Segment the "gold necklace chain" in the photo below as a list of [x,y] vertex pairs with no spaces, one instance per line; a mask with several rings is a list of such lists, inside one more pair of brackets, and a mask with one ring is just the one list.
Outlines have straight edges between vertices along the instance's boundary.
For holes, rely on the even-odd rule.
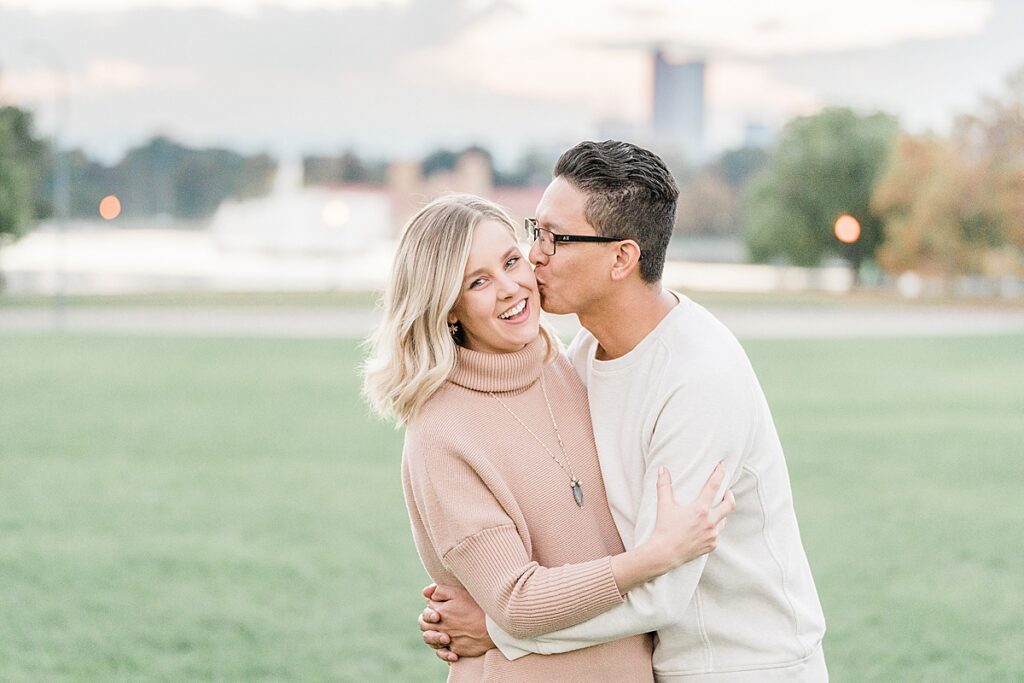
[[540,377],[540,382],[544,399],[556,436],[557,441],[565,462],[565,466],[535,433],[509,407],[495,392],[488,392],[534,439],[549,455],[562,470],[568,475],[573,496],[577,505],[582,508],[583,504],[583,496],[580,480],[574,476],[571,464],[563,443],[546,391],[543,370]]

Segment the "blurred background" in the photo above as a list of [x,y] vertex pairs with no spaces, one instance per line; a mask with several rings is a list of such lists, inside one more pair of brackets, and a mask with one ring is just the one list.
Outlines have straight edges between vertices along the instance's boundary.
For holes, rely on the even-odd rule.
[[[532,215],[560,152],[583,139],[624,139],[657,151],[674,171],[682,193],[664,282],[707,306],[741,338],[767,391],[787,453],[802,531],[829,624],[826,648],[834,681],[1022,680],[1023,543],[1019,496],[1024,474],[1024,27],[1024,4],[1011,0],[725,1],[337,0],[0,0],[0,603],[0,680],[442,681],[446,670],[418,641],[419,588],[427,581],[412,546],[398,479],[402,433],[371,418],[359,395],[359,366],[401,225],[423,203],[449,189],[484,194],[519,219]],[[551,321],[567,339],[578,327],[572,317]]]

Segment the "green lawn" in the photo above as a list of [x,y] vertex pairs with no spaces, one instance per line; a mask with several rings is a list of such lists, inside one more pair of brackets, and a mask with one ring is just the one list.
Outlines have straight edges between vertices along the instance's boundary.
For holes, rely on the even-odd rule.
[[[358,347],[349,341],[0,335],[0,681],[440,681],[446,670],[419,643],[414,621],[425,580],[410,539],[399,483],[400,433],[369,419],[358,397]],[[1024,678],[1024,506],[1024,337],[891,341],[758,341],[745,344],[766,388],[787,452],[802,531],[828,620],[827,653],[833,681],[1018,681]]]

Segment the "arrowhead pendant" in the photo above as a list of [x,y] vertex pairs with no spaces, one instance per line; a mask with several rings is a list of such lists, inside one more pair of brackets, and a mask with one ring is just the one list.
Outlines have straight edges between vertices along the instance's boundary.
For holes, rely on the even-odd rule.
[[584,499],[580,481],[578,479],[574,479],[571,484],[574,499],[578,507],[582,508]]

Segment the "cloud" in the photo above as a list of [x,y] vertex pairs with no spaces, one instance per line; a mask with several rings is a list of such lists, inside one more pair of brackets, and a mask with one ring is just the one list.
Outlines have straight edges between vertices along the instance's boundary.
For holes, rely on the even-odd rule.
[[[4,67],[2,82],[6,96],[37,107],[44,129],[62,69],[52,62],[59,60],[70,74],[74,141],[105,149],[122,148],[158,131],[194,142],[314,149],[353,145],[392,152],[422,146],[425,140],[499,137],[502,129],[528,134],[527,113],[544,111],[543,102],[499,89],[465,89],[448,73],[416,67],[418,60],[459,40],[479,23],[515,19],[517,10],[508,2],[431,0],[412,0],[403,5],[353,6],[341,11],[295,11],[272,6],[246,16],[210,9],[177,10],[153,8],[124,12],[38,14],[24,10],[0,10],[0,62]],[[580,107],[547,117],[550,129],[576,130],[589,119]]]
[[181,90],[193,87],[198,80],[194,72],[186,69],[155,69],[139,63],[121,60],[91,60],[81,68],[67,73],[54,67],[22,70],[3,74],[1,92],[11,99],[20,102],[44,101],[56,95],[66,95],[72,97],[107,95],[118,91],[157,87]]
[[[734,138],[748,119],[770,123],[824,104],[848,102],[935,113],[941,104],[974,96],[981,73],[1001,74],[1002,63],[1019,53],[1019,37],[1005,34],[1019,24],[1019,13],[1006,18],[1007,1],[995,16],[991,0],[859,0],[855,3],[821,0],[707,2],[703,0],[575,0],[227,0],[210,7],[215,0],[140,0],[161,5],[136,8],[135,0],[30,0],[0,0],[0,87],[5,95],[37,109],[43,131],[61,70],[53,65],[56,56],[70,73],[73,141],[117,151],[160,130],[194,143],[315,150],[352,146],[375,153],[413,154],[438,144],[458,145],[476,142],[509,149],[574,141],[591,133],[600,119],[644,121],[649,113],[651,78],[648,50],[652,42],[667,43],[708,58],[709,128],[716,139]],[[127,7],[131,10],[86,11],[87,6]]]
[[270,6],[293,10],[327,9],[334,10],[343,10],[355,7],[368,7],[385,4],[400,6],[406,4],[408,0],[145,0],[141,2],[137,0],[0,0],[0,7],[19,9],[29,9],[38,14],[48,14],[72,12],[121,12],[139,9],[140,7],[174,9],[213,9],[236,14],[255,14]]
[[782,3],[747,0],[711,3],[704,0],[681,0],[643,5],[638,9],[617,0],[590,0],[584,12],[571,3],[559,3],[561,9],[553,9],[546,0],[519,0],[527,9],[531,23],[552,27],[565,40],[613,45],[647,43],[679,44],[711,55],[758,56],[840,51],[891,45],[908,40],[933,39],[978,33],[992,16],[994,10],[992,0],[857,0],[792,0]]

